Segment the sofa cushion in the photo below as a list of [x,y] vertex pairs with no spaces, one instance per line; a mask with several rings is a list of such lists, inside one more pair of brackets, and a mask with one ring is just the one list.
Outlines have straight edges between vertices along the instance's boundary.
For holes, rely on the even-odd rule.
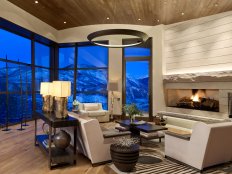
[[89,111],[94,111],[99,110],[99,105],[94,103],[90,103],[92,104],[84,104],[84,110]]
[[166,124],[175,126],[180,127],[187,129],[192,129],[193,127],[197,122],[198,121],[193,120],[180,118],[168,116],[164,116],[165,121],[166,119]]
[[98,110],[96,111],[88,111],[88,116],[105,116],[106,114],[107,113],[103,110]]
[[140,136],[146,138],[159,137],[164,137],[165,134],[164,131],[158,131],[150,133],[140,132]]

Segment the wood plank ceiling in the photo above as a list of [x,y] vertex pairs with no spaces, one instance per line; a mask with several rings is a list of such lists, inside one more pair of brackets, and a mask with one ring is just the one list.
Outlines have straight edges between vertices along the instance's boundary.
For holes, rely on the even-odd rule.
[[35,0],[7,0],[19,7],[59,30],[74,27],[96,24],[130,24],[147,25],[170,24],[183,21],[215,14],[232,10],[232,0],[38,0],[38,3],[35,3]]

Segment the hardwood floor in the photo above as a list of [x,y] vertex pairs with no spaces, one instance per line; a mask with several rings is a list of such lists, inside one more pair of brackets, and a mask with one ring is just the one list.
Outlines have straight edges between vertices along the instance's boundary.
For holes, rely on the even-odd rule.
[[[60,168],[53,170],[49,170],[47,158],[40,148],[34,146],[34,121],[29,122],[30,126],[26,127],[26,130],[22,131],[18,131],[19,125],[12,126],[11,128],[12,130],[8,132],[4,132],[0,130],[0,174],[47,174],[45,173],[52,174],[111,174],[117,174],[106,165],[102,165],[97,167],[92,167],[90,161],[82,155],[80,154],[77,155],[77,162],[76,166],[72,166],[68,167]],[[43,121],[39,121],[38,124],[39,131],[42,132],[41,127]]]

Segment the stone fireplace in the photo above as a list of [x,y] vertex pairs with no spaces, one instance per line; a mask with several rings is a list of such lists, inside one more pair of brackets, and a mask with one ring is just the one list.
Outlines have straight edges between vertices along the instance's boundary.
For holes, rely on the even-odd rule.
[[167,106],[170,107],[184,108],[188,109],[201,110],[206,111],[219,112],[219,90],[215,89],[168,89],[167,92]]

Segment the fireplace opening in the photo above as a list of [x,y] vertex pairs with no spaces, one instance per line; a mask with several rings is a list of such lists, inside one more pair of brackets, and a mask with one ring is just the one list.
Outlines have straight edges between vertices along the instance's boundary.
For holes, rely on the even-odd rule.
[[174,107],[190,109],[201,110],[208,111],[219,112],[219,95],[218,97],[219,90],[203,89],[168,89],[167,95],[168,93],[167,100],[167,106],[170,107]]

